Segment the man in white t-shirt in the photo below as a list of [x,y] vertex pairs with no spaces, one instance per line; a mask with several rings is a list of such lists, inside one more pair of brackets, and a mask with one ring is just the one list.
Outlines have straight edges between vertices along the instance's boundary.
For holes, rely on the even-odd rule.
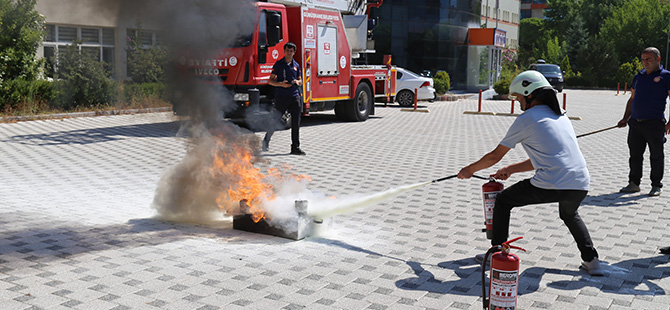
[[603,275],[597,253],[588,231],[577,210],[588,191],[590,179],[584,158],[579,148],[571,122],[562,112],[554,91],[544,76],[535,70],[521,72],[510,84],[510,95],[517,98],[524,112],[518,116],[499,145],[479,160],[463,168],[458,175],[459,180],[470,178],[475,172],[492,166],[500,161],[509,150],[518,144],[522,145],[530,159],[498,169],[494,177],[504,181],[515,172],[536,171],[532,178],[518,182],[497,195],[494,209],[492,245],[499,246],[508,239],[511,208],[535,204],[558,202],[560,217],[565,223],[577,244],[583,261],[582,267],[592,275]]

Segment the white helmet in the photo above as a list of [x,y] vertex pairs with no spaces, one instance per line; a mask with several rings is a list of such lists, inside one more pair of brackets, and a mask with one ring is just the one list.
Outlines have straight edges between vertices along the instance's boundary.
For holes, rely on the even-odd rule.
[[519,94],[523,96],[527,96],[537,89],[542,88],[547,86],[551,87],[551,84],[547,80],[540,72],[533,70],[529,70],[521,73],[514,78],[510,85],[509,94]]

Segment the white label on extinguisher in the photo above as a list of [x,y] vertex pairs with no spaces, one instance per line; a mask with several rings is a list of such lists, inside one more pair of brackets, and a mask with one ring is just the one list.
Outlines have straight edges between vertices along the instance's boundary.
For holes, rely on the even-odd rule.
[[518,270],[511,271],[507,270],[500,270],[492,268],[489,295],[490,305],[489,310],[514,310],[516,309],[518,277]]
[[483,200],[485,216],[485,224],[488,225],[492,225],[493,212],[495,204],[495,202],[496,196],[502,191],[497,191],[495,192],[484,192],[483,195]]

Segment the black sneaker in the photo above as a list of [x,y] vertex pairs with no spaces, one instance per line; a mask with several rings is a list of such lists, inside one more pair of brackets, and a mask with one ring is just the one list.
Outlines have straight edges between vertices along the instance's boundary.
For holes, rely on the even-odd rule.
[[307,154],[298,147],[296,148],[292,148],[291,153],[291,154],[296,155],[305,155]]
[[666,246],[668,247],[664,247],[659,250],[661,252],[659,253],[666,254],[670,254],[670,246]]

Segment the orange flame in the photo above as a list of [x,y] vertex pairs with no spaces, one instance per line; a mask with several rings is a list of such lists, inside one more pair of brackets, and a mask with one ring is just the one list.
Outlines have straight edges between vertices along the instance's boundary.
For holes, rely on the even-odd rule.
[[213,156],[213,160],[211,172],[212,176],[217,179],[223,180],[223,183],[228,185],[227,191],[224,190],[219,193],[216,201],[221,209],[228,210],[223,206],[235,204],[239,205],[240,201],[244,200],[246,204],[254,222],[258,222],[263,219],[267,218],[265,211],[260,204],[264,200],[272,200],[276,198],[275,189],[272,181],[287,179],[288,178],[296,180],[312,180],[307,176],[290,174],[287,176],[283,176],[280,169],[276,168],[268,168],[267,175],[262,173],[261,169],[254,167],[255,158],[252,149],[248,147],[236,145],[225,145],[225,141],[216,140],[218,145]]

